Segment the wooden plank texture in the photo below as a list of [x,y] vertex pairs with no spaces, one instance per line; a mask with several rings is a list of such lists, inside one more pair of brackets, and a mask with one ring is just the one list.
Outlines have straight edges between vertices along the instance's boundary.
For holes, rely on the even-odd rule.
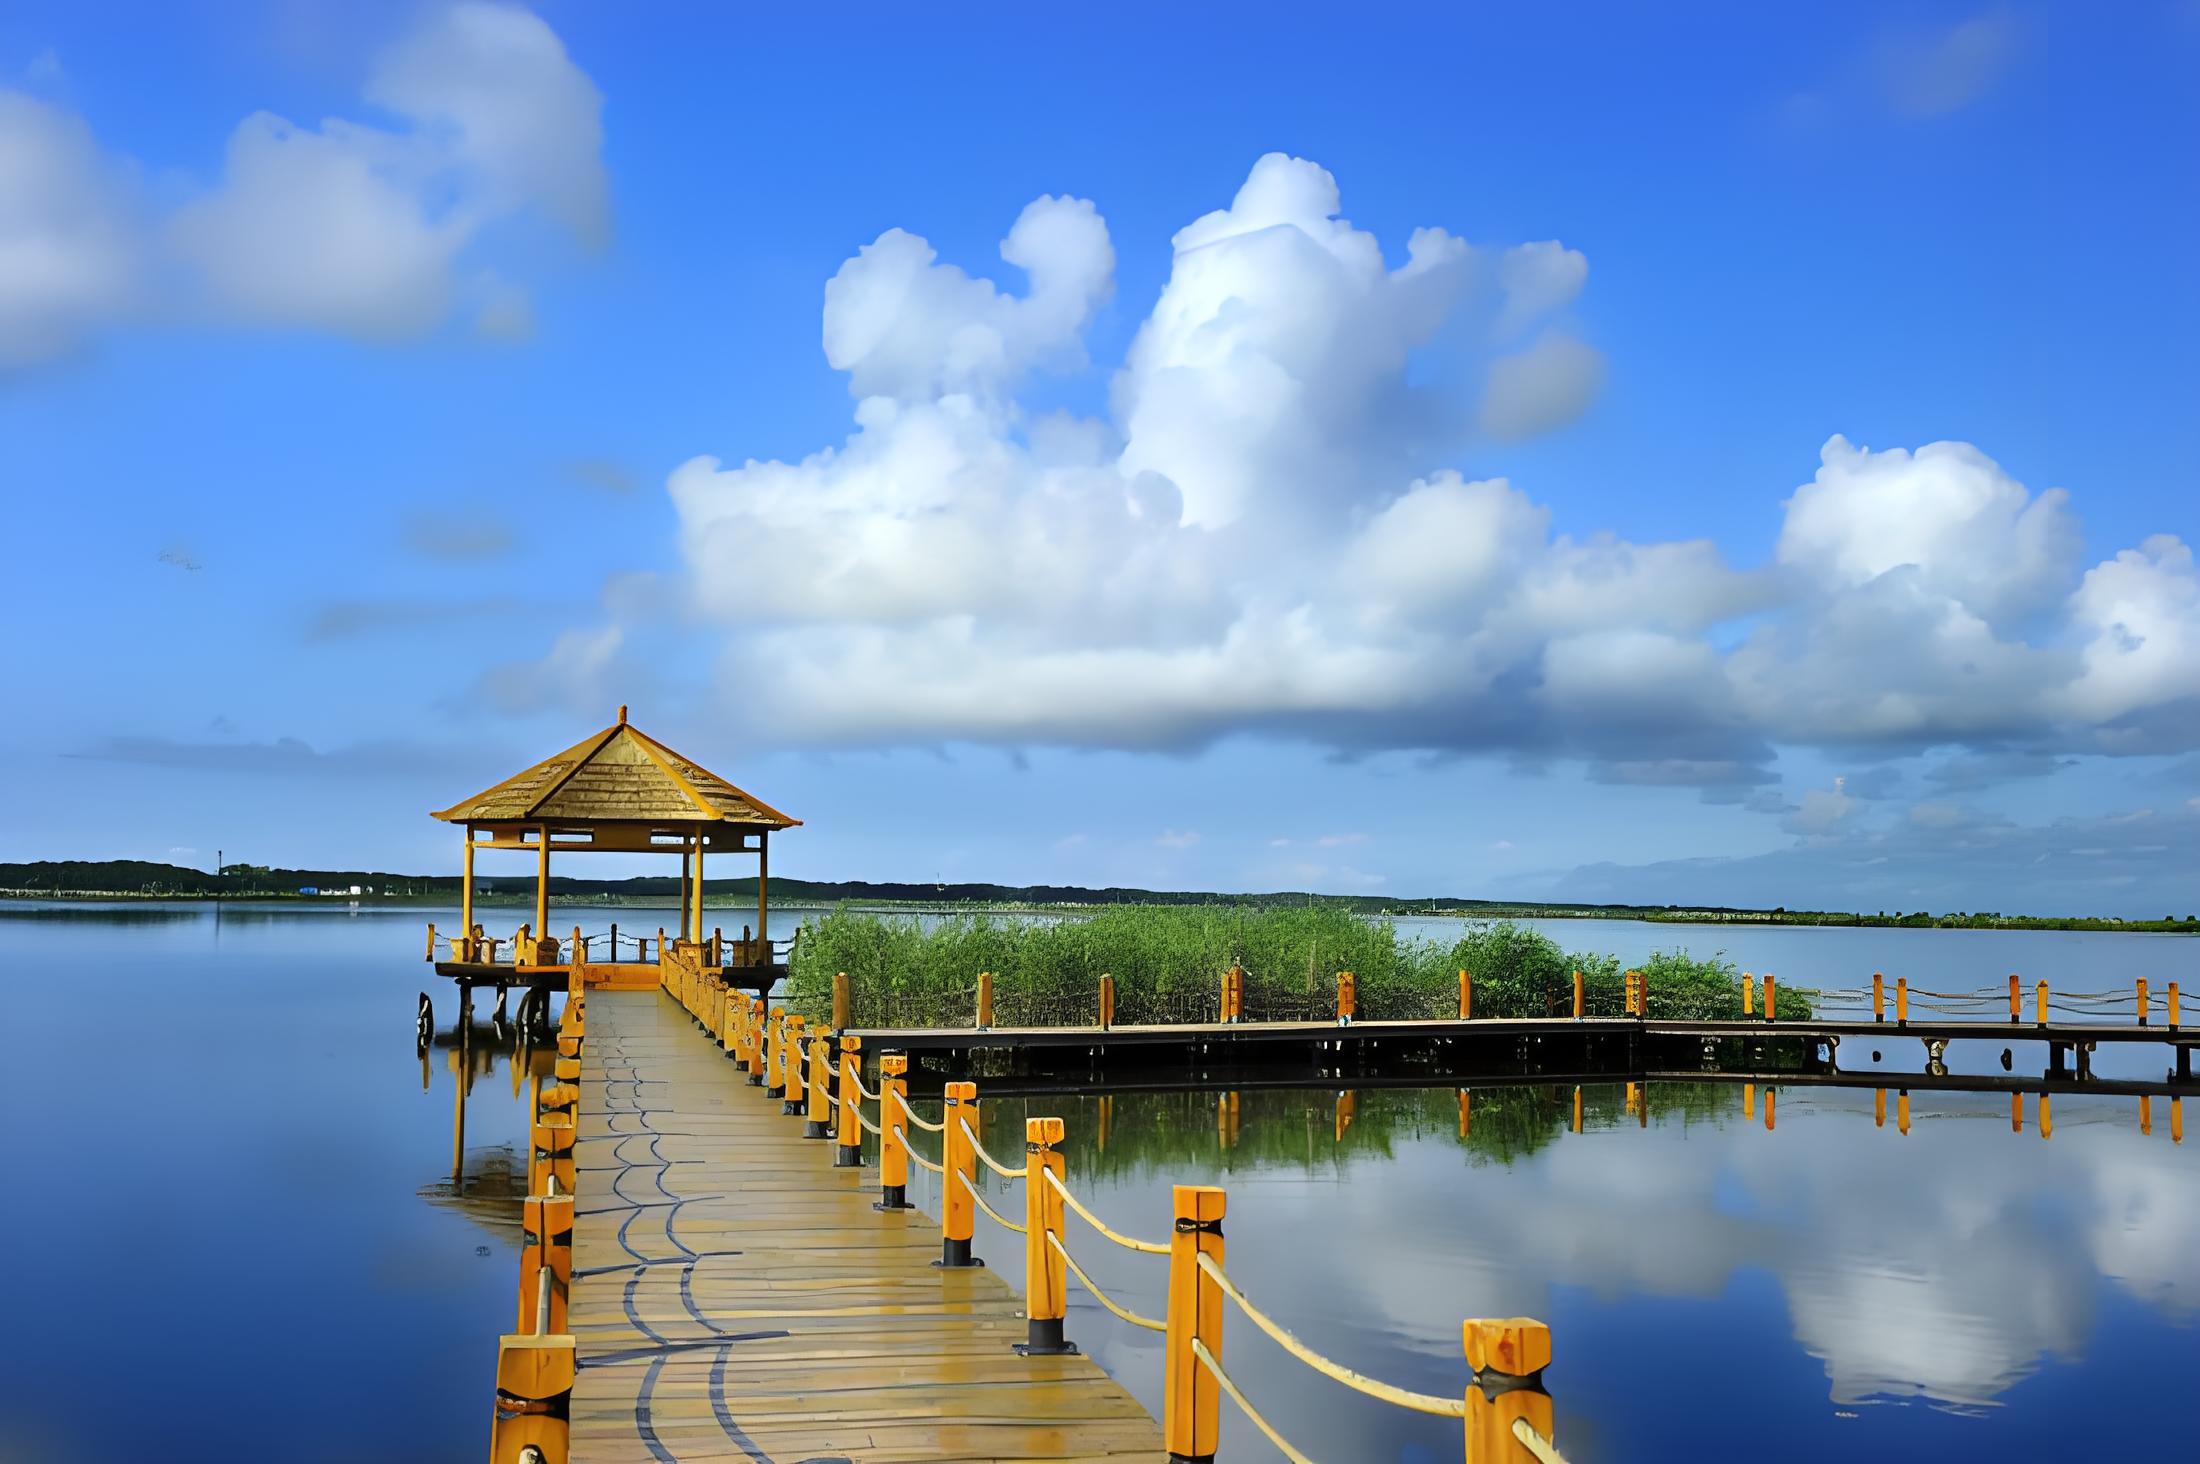
[[1163,1460],[1158,1426],[1127,1392],[1086,1357],[1021,1358],[1010,1350],[1025,1334],[1019,1299],[993,1270],[937,1271],[938,1223],[924,1212],[875,1212],[876,1171],[833,1168],[830,1142],[802,1140],[802,1120],[786,1117],[661,993],[599,989],[590,992],[582,1084],[574,1283],[570,1313],[582,1368],[572,1397],[573,1458],[581,1464],[702,1459],[770,1461]]

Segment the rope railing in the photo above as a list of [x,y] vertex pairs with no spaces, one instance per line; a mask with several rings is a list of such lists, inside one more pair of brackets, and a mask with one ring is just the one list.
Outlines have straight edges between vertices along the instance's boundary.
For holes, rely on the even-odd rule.
[[1203,1341],[1195,1337],[1190,1344],[1191,1354],[1238,1407],[1245,1416],[1291,1464],[1313,1464],[1312,1460],[1289,1443],[1280,1433],[1251,1403],[1242,1391],[1223,1369],[1219,1361]]
[[974,1156],[995,1173],[1006,1179],[1021,1179],[1025,1177],[1026,1170],[1002,1164],[988,1151],[969,1127],[967,1121],[962,1121],[962,1130],[972,1147]]
[[1008,1219],[992,1208],[970,1177],[958,1171],[955,1176],[977,1207],[998,1224],[1017,1234],[1026,1234],[1026,1227],[1022,1224]]
[[1539,1464],[1568,1464],[1550,1440],[1539,1432],[1524,1418],[1514,1418],[1509,1430],[1512,1437],[1522,1445]]
[[916,1114],[909,1105],[905,1094],[897,1093],[895,1096],[904,1117],[910,1123],[926,1131],[944,1134],[947,1128],[944,1120],[936,1122],[927,1120]]
[[1130,1324],[1146,1330],[1166,1333],[1166,1323],[1130,1311],[1116,1302],[1094,1283],[1058,1237],[1051,1232],[1046,1232],[1045,1239],[1050,1248],[1060,1256],[1072,1274],[1076,1276],[1088,1293],[1113,1314]]
[[1046,1179],[1051,1188],[1058,1192],[1065,1204],[1101,1235],[1117,1245],[1136,1252],[1166,1255],[1171,1250],[1170,1245],[1145,1241],[1119,1233],[1104,1222],[1071,1193],[1059,1178],[1047,1170]]
[[1300,1362],[1356,1391],[1409,1410],[1444,1417],[1463,1418],[1467,1415],[1464,1399],[1452,1399],[1414,1392],[1369,1377],[1319,1354],[1252,1304],[1210,1256],[1200,1253],[1195,1263],[1253,1323]]

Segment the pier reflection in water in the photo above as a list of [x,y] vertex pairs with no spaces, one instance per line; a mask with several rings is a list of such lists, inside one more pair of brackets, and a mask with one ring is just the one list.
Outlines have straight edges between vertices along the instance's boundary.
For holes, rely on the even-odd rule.
[[[2058,1094],[2044,1144],[2033,1098],[2012,1134],[2010,1097],[1998,1092],[1876,1090],[1709,1081],[1414,1089],[1178,1091],[994,1098],[983,1105],[987,1144],[1012,1151],[1027,1115],[1065,1118],[1069,1176],[1105,1219],[1135,1233],[1155,1232],[1173,1182],[1219,1183],[1229,1190],[1230,1271],[1286,1325],[1351,1367],[1408,1387],[1445,1394],[1459,1382],[1458,1318],[1521,1312],[1551,1322],[1560,1441],[1570,1459],[2065,1457],[2107,1448],[2157,1449],[2182,1435],[2181,1391],[2200,1343],[2200,1155],[2169,1138],[2165,1098],[2110,1097]],[[1455,1431],[1315,1381],[1248,1329],[1231,1331],[1230,1370],[1293,1442],[1317,1458],[1438,1459],[1456,1452]],[[1069,1333],[1153,1407],[1159,1340],[1117,1323],[1073,1286]],[[1077,1253],[1120,1304],[1151,1314],[1164,1303],[1164,1268],[1088,1243]],[[1021,1241],[980,1218],[977,1252],[1013,1265]],[[1225,1435],[1232,1459],[1269,1457],[1255,1434]]]

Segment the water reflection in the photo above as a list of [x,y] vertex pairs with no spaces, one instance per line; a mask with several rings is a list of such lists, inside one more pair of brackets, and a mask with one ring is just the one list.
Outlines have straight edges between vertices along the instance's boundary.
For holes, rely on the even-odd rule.
[[[1903,1411],[1866,1407],[1914,1401],[1979,1428],[2017,1428],[2042,1405],[2021,1385],[2046,1371],[2087,1378],[2116,1358],[2116,1392],[2181,1386],[2200,1303],[2200,1167],[2151,1120],[2159,1098],[2061,1093],[2052,1101],[2052,1142],[2041,1143],[2037,1105],[2013,1134],[2003,1093],[1894,1090],[1733,1082],[1555,1085],[1529,1082],[1455,1089],[1242,1090],[993,1099],[984,1106],[988,1142],[1011,1143],[1027,1114],[1067,1117],[1069,1175],[1113,1223],[1150,1232],[1172,1182],[1218,1182],[1230,1190],[1231,1273],[1285,1321],[1363,1371],[1440,1393],[1457,1383],[1460,1318],[1524,1313],[1555,1321],[1560,1414],[1603,1420],[1576,1427],[1631,1440],[1624,1454],[1568,1447],[1569,1457],[1692,1457],[1626,1425],[1647,1406],[1648,1378],[1603,1375],[1597,1355],[1661,1345],[1641,1330],[1641,1314],[1687,1307],[1692,1365],[1723,1363],[1773,1377],[1779,1351],[1812,1360],[1821,1384],[1752,1404],[1808,1436],[1844,1414],[1898,1420]],[[1274,1359],[1250,1364],[1301,1448],[1375,1457],[1445,1447],[1442,1431],[1306,1394],[1305,1379]],[[1090,1308],[1072,1321],[1096,1338],[1105,1363],[1134,1388],[1149,1363],[1145,1345]],[[1160,1277],[1103,1259],[1094,1275],[1128,1306],[1160,1304]]]

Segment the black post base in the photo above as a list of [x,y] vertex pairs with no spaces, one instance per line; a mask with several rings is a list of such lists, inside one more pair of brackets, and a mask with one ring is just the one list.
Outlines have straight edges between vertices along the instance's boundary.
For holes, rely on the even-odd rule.
[[747,1076],[748,1085],[763,1087],[764,1080],[761,1074],[752,1073]]
[[766,1086],[764,1095],[767,1099],[784,1097],[786,1090],[783,1086]]
[[808,1120],[805,1124],[803,1136],[806,1139],[824,1139],[830,1137],[830,1130],[828,1124],[821,1120]]
[[905,1210],[915,1208],[906,1201],[906,1185],[881,1185],[881,1199],[874,1204],[874,1209],[882,1211]]
[[1211,1454],[1205,1455],[1184,1455],[1171,1452],[1167,1457],[1168,1464],[1214,1464],[1215,1456]]
[[943,1237],[941,1258],[931,1264],[936,1268],[947,1269],[983,1268],[986,1263],[972,1255],[972,1241],[968,1239],[957,1240]]
[[861,1147],[844,1147],[836,1147],[834,1167],[861,1167]]
[[783,1099],[781,1112],[782,1116],[794,1116],[804,1112],[805,1106],[802,1100],[789,1097]]
[[1027,1342],[1014,1345],[1013,1350],[1024,1356],[1072,1355],[1078,1352],[1077,1346],[1064,1337],[1064,1318],[1042,1319],[1033,1318],[1027,1322]]

